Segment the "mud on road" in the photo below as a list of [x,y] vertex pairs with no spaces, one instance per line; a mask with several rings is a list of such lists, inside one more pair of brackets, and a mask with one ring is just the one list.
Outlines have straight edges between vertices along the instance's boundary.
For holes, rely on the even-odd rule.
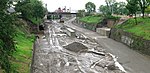
[[46,30],[45,31],[45,35],[40,36],[39,40],[38,38],[37,40],[35,49],[34,58],[31,71],[33,73],[125,73],[125,71],[123,67],[117,62],[117,57],[116,57],[110,53],[106,52],[104,48],[95,42],[93,41],[88,38],[83,38],[83,36],[87,37],[86,36],[79,32],[75,32],[76,36],[74,37],[69,37],[62,29],[68,28],[61,24],[52,22],[54,23],[50,24],[46,24],[48,25]]

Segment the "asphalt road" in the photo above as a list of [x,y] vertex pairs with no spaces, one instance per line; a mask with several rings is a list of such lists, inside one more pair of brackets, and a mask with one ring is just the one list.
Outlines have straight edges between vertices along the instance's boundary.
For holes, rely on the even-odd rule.
[[64,25],[65,25],[74,29],[81,32],[87,36],[94,40],[105,48],[106,48],[107,51],[110,52],[115,55],[119,57],[118,58],[119,61],[123,66],[128,73],[150,73],[150,57],[148,56],[143,55],[131,49],[125,45],[121,43],[115,41],[111,39],[104,36],[102,36],[98,34],[95,32],[82,28],[79,27],[74,25],[74,24],[71,23],[71,21],[75,20],[73,19],[69,21],[64,23]]

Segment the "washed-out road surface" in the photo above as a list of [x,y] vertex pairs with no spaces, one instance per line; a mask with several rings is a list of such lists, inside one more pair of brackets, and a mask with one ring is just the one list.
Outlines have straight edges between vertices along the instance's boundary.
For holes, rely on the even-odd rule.
[[[45,25],[47,25],[46,29],[47,28],[44,32],[46,34],[42,35],[39,35],[39,37],[36,41],[34,51],[33,59],[31,67],[31,73],[124,73],[126,72],[123,67],[119,64],[115,56],[112,54],[108,52],[106,52],[104,48],[100,45],[94,41],[90,38],[85,38],[89,36],[87,36],[83,34],[80,32],[75,32],[76,36],[72,37],[67,35],[66,33],[70,34],[69,33],[66,29],[67,28],[71,31],[75,31],[73,30],[72,30],[62,24],[58,23],[54,21],[52,24],[48,23]],[[105,38],[104,36],[103,38]]]
[[150,57],[148,56],[143,55],[131,49],[125,45],[119,42],[117,42],[109,38],[102,36],[101,36],[95,32],[88,30],[77,26],[75,26],[79,24],[72,24],[71,21],[73,21],[75,18],[72,19],[64,23],[64,25],[65,25],[76,30],[81,32],[90,38],[94,40],[100,44],[102,46],[109,52],[110,52],[118,57],[119,62],[120,62],[128,73],[150,73]]

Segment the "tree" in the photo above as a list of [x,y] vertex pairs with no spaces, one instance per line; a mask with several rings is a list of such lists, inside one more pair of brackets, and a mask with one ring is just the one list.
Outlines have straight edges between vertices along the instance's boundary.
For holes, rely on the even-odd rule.
[[140,7],[140,8],[142,15],[143,19],[145,14],[145,9],[150,5],[150,1],[148,0],[137,0]]
[[78,10],[78,16],[80,17],[84,17],[85,15],[85,10]]
[[85,7],[88,13],[95,12],[96,8],[95,4],[91,2],[87,2],[89,3],[86,3]]
[[46,10],[43,6],[42,2],[38,0],[22,0],[18,1],[18,2],[15,9],[16,9],[17,12],[21,12],[21,16],[24,18],[30,20],[31,22],[33,18],[34,19],[35,18],[37,22],[38,19],[42,19],[44,16],[46,12]]
[[37,0],[36,0],[34,1],[33,2],[33,15],[36,19],[37,20],[39,18],[43,19],[42,18],[44,17],[46,10],[43,6],[42,2]]
[[[31,3],[27,3],[25,4],[18,2],[18,6],[16,6],[16,10],[17,12],[21,12],[22,17],[23,17],[27,19],[31,17],[32,15],[33,17],[33,8]],[[21,6],[19,5],[22,4]]]
[[9,1],[11,0],[0,0],[0,65],[3,70],[4,68],[5,73],[13,73],[14,71],[14,70],[11,66],[10,57],[11,59],[12,55],[15,50],[15,48],[14,39],[13,39],[15,35],[15,30],[14,26],[15,16],[12,14],[10,12],[9,14],[7,10],[12,2]]
[[136,11],[137,12],[139,7],[138,6],[138,1],[136,0],[127,0],[128,3],[126,7],[129,11],[129,13],[133,15],[134,13],[135,17],[135,21],[137,25]]
[[118,15],[128,14],[128,10],[126,8],[126,3],[124,2],[117,2],[115,3],[114,3],[113,7],[114,11],[114,14],[120,14]]
[[[120,14],[118,15],[128,14],[128,11],[125,6],[126,6],[126,3],[124,2],[116,2],[111,5],[111,6],[113,9],[113,14]],[[99,11],[106,15],[111,15],[112,13],[108,5],[102,5],[99,7]]]
[[115,0],[105,0],[106,3],[108,8],[109,8],[109,13],[110,11],[112,15],[113,13],[113,9],[114,11],[113,6],[113,4],[117,1]]
[[16,6],[15,9],[17,12],[20,12],[22,17],[27,19],[33,16],[33,4],[29,1],[31,0],[19,0],[15,6]]
[[108,7],[103,5],[102,4],[99,8],[99,11],[103,13],[105,15],[111,15],[111,12],[110,12]]

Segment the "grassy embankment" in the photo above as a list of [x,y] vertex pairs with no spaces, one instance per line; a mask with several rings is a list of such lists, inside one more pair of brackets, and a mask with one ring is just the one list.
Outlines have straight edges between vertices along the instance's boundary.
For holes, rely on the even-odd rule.
[[38,24],[42,22],[42,19],[41,18],[37,18],[37,19],[33,17],[31,18],[27,18],[30,20],[35,24]]
[[110,16],[104,16],[97,14],[99,15],[93,15],[82,17],[79,19],[80,21],[90,24],[98,24],[99,23],[104,19],[118,20],[120,17]]
[[27,32],[30,32],[26,30],[28,29],[25,28],[25,26],[19,27],[18,26],[16,27],[17,33],[17,34],[15,38],[16,44],[16,48],[17,46],[16,50],[13,55],[14,59],[11,60],[13,68],[19,72],[20,73],[29,73],[30,71],[30,66],[32,58],[32,49],[34,38],[34,36]]
[[90,16],[86,16],[79,19],[80,21],[90,24],[96,24],[100,22],[101,22],[102,18],[101,16],[96,15],[92,15]]
[[145,19],[141,18],[137,18],[137,20],[138,24],[136,26],[135,21],[132,17],[131,19],[130,19],[126,22],[124,24],[115,26],[115,28],[122,29],[127,32],[133,33],[135,35],[143,38],[144,39],[150,40],[150,18],[143,18]]

